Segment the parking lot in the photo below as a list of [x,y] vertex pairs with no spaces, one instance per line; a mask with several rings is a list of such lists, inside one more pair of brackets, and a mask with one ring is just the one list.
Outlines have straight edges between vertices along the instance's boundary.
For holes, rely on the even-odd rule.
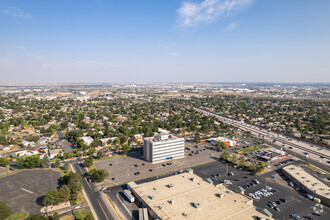
[[[275,219],[289,219],[289,214],[296,214],[301,217],[306,216],[310,216],[314,219],[327,219],[330,212],[330,208],[323,206],[323,216],[317,216],[313,214],[314,210],[313,209],[316,203],[306,198],[305,194],[299,192],[289,185],[289,180],[286,180],[286,176],[280,176],[280,169],[285,165],[292,163],[300,163],[291,161],[291,162],[275,167],[276,169],[261,175],[250,175],[249,172],[242,170],[241,171],[234,167],[225,163],[217,162],[210,163],[199,166],[193,168],[194,173],[204,178],[211,178],[215,184],[228,180],[233,184],[242,186],[249,185],[249,187],[245,189],[245,195],[249,195],[250,193],[254,193],[268,186],[275,190],[270,196],[258,199],[254,199],[254,204],[258,207],[266,208],[273,214]],[[277,202],[281,205],[277,205],[280,211],[276,211],[274,208],[270,208],[267,204],[270,202]],[[280,161],[274,161],[275,164],[288,159],[278,160]],[[228,175],[227,171],[234,174],[235,175]],[[281,202],[281,199],[285,199],[285,202]],[[220,174],[222,176],[217,176],[216,174]],[[254,180],[258,181],[257,185]]]
[[[268,191],[273,193],[266,196],[260,196],[260,199],[254,199],[254,205],[258,207],[267,208],[273,215],[273,219],[289,219],[290,214],[296,214],[302,218],[308,216],[309,216],[313,219],[327,219],[330,212],[330,208],[323,206],[323,211],[322,216],[317,216],[313,214],[316,203],[308,199],[305,194],[298,191],[289,185],[289,180],[284,176],[282,174],[279,167],[264,174],[260,175],[252,175],[248,172],[219,161],[215,161],[209,163],[193,167],[194,173],[205,179],[210,177],[214,182],[215,184],[224,182],[225,180],[229,180],[232,184],[239,185],[249,185],[249,187],[245,189],[245,195],[259,191],[264,188],[268,188]],[[131,218],[136,217],[137,213],[136,213],[138,206],[127,201],[122,193],[122,192],[127,186],[125,185],[109,188],[109,195],[116,204],[125,215]],[[137,181],[137,183],[152,181],[157,178],[162,178],[174,174],[170,173],[168,174]],[[271,201],[276,204],[277,208],[270,205]],[[297,162],[290,162],[285,165],[292,163],[299,163]],[[234,175],[228,175],[228,173],[232,173]]]
[[[96,161],[94,162],[94,166],[98,169],[104,169],[109,172],[109,176],[106,181],[102,186],[109,186],[145,178],[152,176],[156,176],[160,174],[173,171],[177,171],[184,168],[195,166],[200,164],[212,162],[218,159],[220,155],[219,152],[205,148],[205,143],[198,144],[199,148],[195,148],[195,144],[187,145],[186,144],[186,148],[191,150],[185,150],[185,157],[178,159],[173,159],[158,163],[153,164],[144,160],[142,157],[142,154],[134,152],[129,154],[128,156],[112,158],[111,159]],[[191,153],[191,151],[197,152],[195,151],[199,150],[198,154]]]
[[0,179],[0,192],[1,198],[0,200],[6,202],[10,207],[13,213],[23,212],[34,213],[39,213],[42,207],[41,202],[43,197],[49,190],[56,189],[58,185],[58,181],[61,176],[59,172],[49,169],[40,169],[36,170],[24,170],[18,173],[13,174]]

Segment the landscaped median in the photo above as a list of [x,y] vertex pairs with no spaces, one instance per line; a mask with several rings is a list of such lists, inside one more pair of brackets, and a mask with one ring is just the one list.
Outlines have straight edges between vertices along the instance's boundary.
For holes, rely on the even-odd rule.
[[6,219],[7,220],[19,220],[23,219],[28,216],[28,213],[24,212],[20,213],[13,214]]

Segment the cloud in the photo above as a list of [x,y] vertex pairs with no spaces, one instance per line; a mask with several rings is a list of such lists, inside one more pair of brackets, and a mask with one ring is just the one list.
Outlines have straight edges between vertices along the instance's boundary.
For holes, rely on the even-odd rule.
[[13,48],[20,50],[25,50],[25,48],[20,46],[13,46]]
[[28,54],[27,55],[28,57],[33,58],[44,60],[48,59],[48,57],[42,55]]
[[165,54],[169,56],[176,57],[180,56],[182,55],[176,52],[165,52]]
[[230,30],[237,28],[239,25],[240,24],[236,22],[232,22],[228,25],[227,29]]
[[0,57],[0,63],[7,63],[11,61],[11,59],[6,57]]
[[0,44],[0,47],[3,47],[16,49],[21,50],[25,50],[25,48],[21,46],[13,46],[6,44]]
[[163,49],[165,54],[166,55],[170,56],[175,57],[181,56],[181,54],[177,52],[171,47],[167,45],[163,44],[159,44],[159,47]]
[[187,1],[183,2],[182,6],[177,10],[178,15],[180,24],[185,27],[190,27],[195,26],[199,24],[206,23],[212,23],[217,19],[224,16],[229,16],[232,12],[236,11],[241,10],[252,4],[255,0],[203,0],[202,2],[198,3]]
[[14,7],[10,7],[10,8],[3,10],[0,11],[0,13],[5,15],[14,17],[23,18],[27,19],[33,17],[28,13],[26,12],[21,9]]

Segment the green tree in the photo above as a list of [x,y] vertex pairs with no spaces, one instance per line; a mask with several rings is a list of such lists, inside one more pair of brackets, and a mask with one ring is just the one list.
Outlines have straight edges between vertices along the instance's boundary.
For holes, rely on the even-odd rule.
[[255,163],[251,163],[249,167],[250,171],[253,173],[257,173],[257,167]]
[[196,132],[194,139],[195,144],[196,143],[199,143],[201,140],[200,136],[198,132]]
[[88,213],[85,215],[83,220],[94,220],[94,218],[92,214],[93,213],[88,212],[90,213]]
[[44,206],[52,205],[56,205],[60,204],[61,200],[60,199],[60,195],[58,191],[59,190],[52,190],[48,192],[47,193],[42,202]]
[[63,185],[59,190],[60,198],[61,202],[65,202],[69,201],[71,195],[69,187],[67,185]]
[[77,173],[70,172],[68,175],[67,182],[67,186],[69,187],[71,194],[70,200],[76,200],[79,192],[82,190],[82,181],[81,176]]
[[93,164],[93,160],[90,156],[89,158],[86,158],[83,164],[84,164],[85,167],[91,167]]
[[130,147],[126,144],[124,145],[123,146],[123,154],[127,155],[129,153],[130,149]]
[[125,136],[121,136],[120,139],[120,144],[122,144],[126,143],[127,139]]
[[16,162],[19,167],[23,168],[24,166],[25,159],[22,157],[18,157],[17,159],[16,157]]
[[237,155],[236,154],[232,154],[230,159],[233,164],[236,164],[237,162]]
[[68,128],[68,121],[63,121],[65,122],[60,123],[60,129],[62,129],[63,130]]
[[120,140],[121,139],[117,138],[115,139],[113,144],[116,145],[120,144]]
[[97,158],[99,159],[103,157],[104,156],[102,151],[101,150],[97,152]]
[[60,164],[60,163],[59,159],[57,159],[54,164],[55,169],[56,168],[59,168]]
[[29,168],[33,168],[40,167],[41,165],[41,160],[39,155],[31,155],[33,156],[26,157],[24,162],[24,166]]
[[10,163],[10,158],[8,157],[1,157],[0,160],[0,166],[4,166],[5,167],[9,165]]
[[103,169],[100,169],[98,170],[94,168],[95,169],[92,169],[87,173],[94,178],[95,182],[100,182],[104,181],[105,178],[109,175],[107,171]]
[[59,220],[59,216],[57,212],[55,212],[52,217],[52,220]]
[[9,206],[4,202],[2,201],[0,201],[0,219],[5,219],[11,215],[12,213]]
[[227,150],[228,148],[228,146],[224,143],[226,142],[220,142],[220,147],[219,145],[220,149],[224,150]]
[[244,158],[245,157],[241,157],[239,161],[239,166],[243,168],[244,167],[246,166],[246,162]]
[[45,154],[42,160],[42,168],[49,168],[49,160],[47,155]]
[[228,161],[230,155],[228,151],[226,150],[221,154],[220,158],[224,160],[227,160]]

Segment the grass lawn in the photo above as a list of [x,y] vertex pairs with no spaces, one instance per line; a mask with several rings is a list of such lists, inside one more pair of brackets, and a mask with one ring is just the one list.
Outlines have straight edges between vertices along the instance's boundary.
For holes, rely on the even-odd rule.
[[75,220],[74,215],[70,214],[71,215],[66,215],[62,217],[60,217],[60,220],[74,220],[74,218]]
[[269,147],[264,146],[260,146],[258,147],[252,147],[243,149],[242,152],[244,154],[248,153],[262,149],[265,149]]
[[8,217],[6,220],[17,220],[24,219],[28,214],[24,212],[22,213],[20,213],[14,214]]
[[84,203],[86,200],[83,193],[81,191],[78,195],[77,200],[77,204],[82,203]]
[[79,211],[75,213],[75,216],[77,220],[82,219],[86,218],[84,217],[89,215],[93,217],[91,218],[94,219],[92,212],[89,210],[82,210],[84,211]]

